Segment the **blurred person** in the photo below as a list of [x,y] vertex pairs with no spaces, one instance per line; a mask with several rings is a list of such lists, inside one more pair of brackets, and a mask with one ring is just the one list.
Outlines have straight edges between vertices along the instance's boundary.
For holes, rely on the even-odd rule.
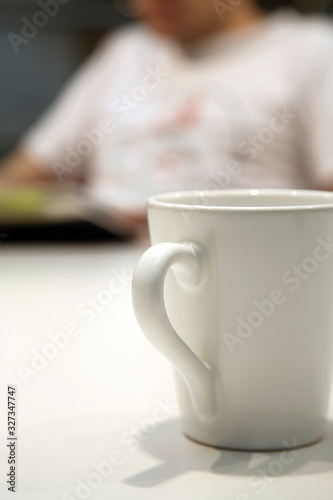
[[[84,192],[103,206],[127,232],[135,231],[145,219],[145,202],[148,195],[175,190],[242,188],[282,188],[333,189],[333,142],[331,138],[333,121],[333,32],[329,21],[302,16],[288,8],[267,14],[255,0],[132,0],[133,10],[140,13],[140,22],[121,29],[105,38],[100,46],[74,77],[48,112],[23,138],[17,150],[3,161],[0,179],[0,187],[45,179],[61,183],[73,178],[84,183]],[[292,2],[276,0],[276,8]]]

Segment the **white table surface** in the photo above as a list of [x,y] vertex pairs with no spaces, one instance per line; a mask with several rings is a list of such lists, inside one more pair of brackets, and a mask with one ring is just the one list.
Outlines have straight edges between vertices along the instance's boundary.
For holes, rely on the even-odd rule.
[[[143,248],[118,245],[105,244],[88,246],[16,246],[0,246],[1,409],[0,478],[0,500],[13,499],[13,493],[7,491],[4,477],[7,471],[5,388],[9,383],[17,386],[17,500],[61,500],[89,498],[93,500],[188,500],[253,500],[333,500],[333,422],[326,438],[316,445],[298,450],[290,464],[282,464],[279,453],[248,453],[217,450],[191,442],[181,434],[172,371],[167,361],[149,345],[136,324],[131,305],[129,277]],[[80,328],[76,337],[68,338],[68,344],[62,349],[48,351],[55,356],[23,381],[22,366],[31,368],[34,348],[40,353],[51,340],[50,333],[60,333],[72,321]],[[77,311],[89,298],[106,297],[104,290],[113,277],[114,291],[109,297],[110,303],[99,310],[90,322]],[[109,467],[103,478],[96,470],[97,465],[111,460],[115,462],[113,470]],[[76,490],[79,480],[89,485],[86,489]]]

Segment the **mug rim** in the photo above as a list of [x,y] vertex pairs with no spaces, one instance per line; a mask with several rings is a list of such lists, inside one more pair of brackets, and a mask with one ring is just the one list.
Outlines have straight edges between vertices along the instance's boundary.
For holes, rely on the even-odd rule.
[[[149,197],[147,203],[147,208],[159,208],[189,211],[197,211],[213,213],[230,212],[262,212],[322,210],[333,209],[333,192],[320,190],[298,189],[268,189],[244,189],[198,190],[178,191],[159,194]],[[289,204],[256,206],[238,205],[214,205],[194,203],[190,204],[186,203],[186,198],[192,198],[211,200],[215,197],[233,197],[276,196],[280,196],[283,198],[296,199],[305,198],[309,199],[313,198],[313,202],[295,205]]]

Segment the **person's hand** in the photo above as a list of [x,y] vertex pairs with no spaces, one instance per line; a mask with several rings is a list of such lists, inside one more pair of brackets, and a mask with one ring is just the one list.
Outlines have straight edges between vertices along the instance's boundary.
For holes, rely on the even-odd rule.
[[6,183],[5,181],[1,179],[1,176],[0,179],[0,192],[6,189]]
[[16,150],[0,161],[0,188],[8,187],[13,185],[38,183],[44,181],[51,181],[53,180],[48,171],[39,159],[34,158],[24,151]]
[[86,204],[84,217],[91,222],[107,230],[124,237],[144,241],[148,241],[148,227],[146,209],[136,210],[120,210],[113,206],[107,207],[103,206],[91,200]]
[[147,216],[146,211],[113,211],[111,216],[112,225],[115,231],[119,230],[118,231],[126,236],[131,236],[135,239],[145,241],[149,239]]
[[143,213],[139,213],[133,214],[135,213],[124,214],[124,223],[131,229],[132,233],[137,240],[148,240],[149,238],[148,221],[146,212],[141,212]]

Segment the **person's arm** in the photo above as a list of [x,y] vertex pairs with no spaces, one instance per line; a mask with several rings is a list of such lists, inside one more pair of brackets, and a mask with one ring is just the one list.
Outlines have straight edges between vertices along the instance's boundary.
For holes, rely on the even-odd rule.
[[[94,100],[98,98],[98,82],[102,79],[106,65],[105,60],[112,59],[113,47],[113,35],[104,40],[96,51],[82,66],[71,79],[51,106],[32,128],[25,133],[17,149],[0,161],[0,186],[45,181],[51,181],[60,182],[55,165],[65,165],[66,148],[73,147],[81,140],[82,131],[89,122]],[[63,181],[81,181],[86,172],[87,162],[82,160],[71,173],[66,171]]]
[[298,113],[300,120],[300,143],[303,153],[302,165],[307,167],[304,173],[309,180],[309,188],[316,190],[333,191],[333,24],[324,24],[314,33],[312,43],[308,51],[308,71],[299,95]]
[[[117,74],[119,67],[123,63],[122,51],[116,47],[119,39],[124,37],[120,32],[119,36],[115,35],[105,42],[102,46],[78,72],[43,118],[24,136],[19,149],[11,154],[0,163],[0,189],[5,186],[50,180],[63,186],[62,182],[77,182],[82,183],[89,175],[88,171],[93,160],[91,156],[81,158],[79,163],[74,166],[67,161],[71,151],[76,150],[79,143],[86,137],[81,135],[88,129],[96,128],[101,120],[109,117],[99,116],[96,112],[99,108],[100,86],[111,85],[113,76]],[[119,230],[120,234],[142,234],[147,229],[147,221],[145,213],[117,211],[113,206],[109,211],[105,208],[104,213],[105,217],[101,222],[111,229]]]

